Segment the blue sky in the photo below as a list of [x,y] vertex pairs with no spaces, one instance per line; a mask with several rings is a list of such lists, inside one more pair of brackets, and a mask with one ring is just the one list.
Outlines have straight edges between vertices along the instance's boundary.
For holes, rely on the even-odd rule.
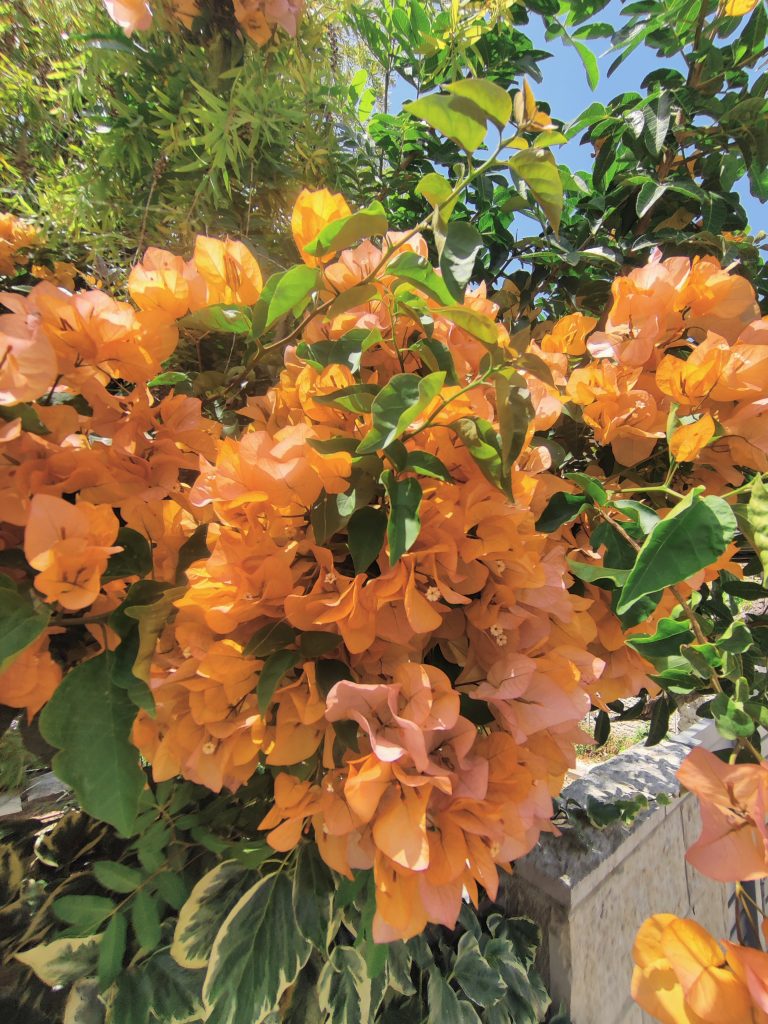
[[[609,78],[605,76],[616,54],[605,54],[609,43],[605,40],[585,41],[599,59],[600,79],[594,92],[590,89],[583,66],[575,49],[558,40],[545,41],[542,21],[534,16],[524,30],[538,48],[548,51],[554,56],[541,62],[542,84],[532,83],[537,99],[548,102],[553,116],[568,123],[595,101],[606,103],[623,92],[640,91],[641,81],[660,63],[651,49],[639,46]],[[588,170],[593,162],[591,146],[581,146],[575,138],[567,146],[557,147],[554,151],[558,161],[573,170]],[[768,219],[765,206],[752,196],[745,181],[736,187],[749,218],[752,230],[768,230]],[[613,0],[597,17],[599,21],[617,25],[621,23],[621,2]],[[412,97],[409,87],[399,82],[390,96],[391,109],[395,109]],[[684,62],[678,58],[670,61],[665,59],[665,65],[684,70]]]

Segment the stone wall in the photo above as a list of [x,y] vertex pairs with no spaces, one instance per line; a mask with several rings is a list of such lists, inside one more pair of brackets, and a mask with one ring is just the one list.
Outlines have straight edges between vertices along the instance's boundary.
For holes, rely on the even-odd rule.
[[[654,748],[638,747],[596,767],[563,790],[563,799],[584,806],[590,796],[608,804],[643,793],[651,803],[629,826],[614,825],[602,830],[585,825],[565,829],[560,837],[544,836],[534,851],[516,864],[513,875],[506,880],[500,898],[507,911],[532,917],[542,929],[540,968],[556,1006],[559,1002],[569,1013],[573,1024],[651,1024],[651,1019],[630,999],[631,951],[636,932],[644,919],[655,911],[695,918],[717,937],[730,937],[733,927],[729,887],[711,881],[696,873],[683,858],[687,847],[699,836],[698,805],[691,795],[680,796],[675,773],[691,746],[721,747],[724,743],[712,726],[703,723]],[[655,799],[661,793],[672,799],[662,806]]]

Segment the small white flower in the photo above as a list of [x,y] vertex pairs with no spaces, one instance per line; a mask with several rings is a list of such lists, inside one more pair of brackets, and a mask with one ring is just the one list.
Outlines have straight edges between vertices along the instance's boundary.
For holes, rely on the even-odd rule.
[[494,569],[497,574],[501,574],[505,572],[506,568],[506,564],[502,559],[497,559],[494,563]]
[[437,586],[431,585],[433,586],[428,587],[425,593],[426,599],[430,602],[434,603],[439,601],[441,597],[440,591]]
[[210,740],[203,744],[202,748],[202,752],[207,755],[215,754],[216,748],[216,744]]
[[337,578],[336,574],[332,571],[325,573],[324,582],[329,585],[331,585],[336,582]]

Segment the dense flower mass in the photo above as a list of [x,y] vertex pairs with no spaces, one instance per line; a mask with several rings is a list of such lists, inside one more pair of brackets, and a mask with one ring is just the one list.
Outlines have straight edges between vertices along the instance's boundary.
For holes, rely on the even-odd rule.
[[[333,228],[351,213],[343,199],[323,191],[299,196],[292,225],[315,309],[289,338],[277,383],[238,410],[247,427],[238,435],[204,414],[201,399],[152,383],[179,342],[179,318],[216,306],[252,307],[268,323],[277,297],[246,245],[199,237],[191,260],[151,248],[128,277],[129,303],[97,291],[70,292],[46,280],[2,299],[10,311],[0,318],[0,404],[30,403],[26,418],[8,416],[2,430],[0,543],[24,551],[27,567],[8,571],[55,611],[54,622],[15,664],[26,671],[0,674],[0,701],[36,713],[59,681],[45,638],[66,626],[68,613],[101,615],[119,606],[141,575],[151,580],[159,613],[143,626],[142,654],[133,671],[149,682],[155,709],[139,712],[132,736],[158,781],[181,775],[214,790],[236,790],[260,770],[274,779],[274,798],[261,824],[273,849],[285,852],[312,836],[326,864],[342,875],[372,867],[376,886],[375,939],[414,936],[430,921],[453,926],[465,894],[496,893],[499,869],[529,851],[549,822],[587,710],[653,687],[650,664],[628,645],[609,592],[583,574],[604,560],[604,546],[586,547],[580,519],[547,532],[536,526],[551,499],[577,489],[556,475],[545,435],[565,414],[581,421],[612,458],[610,474],[588,455],[586,474],[608,488],[632,488],[631,467],[648,458],[672,421],[683,483],[725,490],[744,467],[765,468],[768,336],[749,285],[711,260],[659,259],[617,281],[604,327],[581,313],[537,327],[523,363],[484,288],[470,289],[458,303],[428,264],[426,241],[410,232],[335,250]],[[513,452],[497,451],[515,388],[530,409]],[[151,570],[119,569],[136,534],[151,547]],[[111,631],[87,625],[86,658],[117,641]],[[730,563],[731,551],[680,586],[687,593]],[[648,632],[670,608],[671,596],[632,630]],[[491,381],[489,366],[509,368]]]

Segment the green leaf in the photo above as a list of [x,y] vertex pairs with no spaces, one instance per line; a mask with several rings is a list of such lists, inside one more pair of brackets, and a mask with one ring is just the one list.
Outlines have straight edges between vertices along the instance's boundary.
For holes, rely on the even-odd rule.
[[387,273],[395,277],[398,282],[403,281],[414,286],[442,305],[451,305],[455,298],[447,285],[445,280],[436,273],[429,261],[415,253],[407,251],[402,253],[387,266]]
[[597,583],[604,580],[610,581],[620,587],[624,584],[629,573],[629,569],[614,568],[575,561],[568,559],[568,568],[572,575],[588,583]]
[[247,643],[243,651],[243,656],[258,658],[264,658],[268,655],[284,648],[294,642],[297,634],[295,629],[283,621],[277,620],[256,631]]
[[341,638],[338,634],[322,631],[304,631],[299,636],[299,645],[302,656],[308,659],[314,659],[323,656],[338,647],[341,642]]
[[175,371],[167,371],[160,374],[148,382],[148,387],[172,386],[180,384],[189,382],[189,377],[186,373]]
[[383,546],[387,528],[387,514],[381,509],[366,506],[355,512],[347,524],[348,538],[347,543],[353,562],[355,573],[364,573],[379,555]]
[[497,412],[501,445],[501,469],[503,480],[506,487],[513,464],[523,449],[528,428],[534,414],[527,382],[518,372],[499,372],[495,379]]
[[258,681],[257,693],[259,713],[263,714],[269,707],[276,689],[286,673],[294,667],[300,659],[300,655],[298,651],[284,650],[270,655],[265,659]]
[[453,971],[455,979],[466,995],[479,1006],[491,1006],[502,998],[507,990],[505,984],[498,972],[485,959],[480,949],[477,938],[467,931],[459,941]]
[[310,955],[311,944],[298,929],[293,909],[291,884],[285,872],[264,877],[244,895],[230,912],[216,938],[208,966],[203,992],[206,1024],[261,1024],[269,1014],[276,1011],[282,994],[295,980]]
[[302,935],[316,947],[321,954],[326,954],[330,938],[332,904],[335,891],[333,876],[318,853],[317,846],[312,842],[305,842],[300,845],[296,860],[296,868],[293,881],[292,899],[297,926]]
[[142,577],[152,572],[153,565],[152,550],[146,538],[140,533],[128,527],[120,527],[115,544],[124,549],[110,557],[103,579],[108,581],[134,575]]
[[728,504],[721,498],[714,496],[700,497],[701,489],[697,488],[684,499],[662,520],[656,525],[643,544],[623,589],[617,608],[617,612],[625,611],[639,599],[679,583],[716,561],[724,552],[732,539],[736,528],[736,519]]
[[366,208],[343,218],[337,219],[323,229],[318,236],[305,247],[305,251],[311,255],[322,256],[351,247],[364,238],[385,234],[389,228],[385,209],[380,202],[374,201]]
[[180,327],[198,332],[210,332],[236,334],[247,334],[251,332],[252,324],[249,306],[213,305],[189,314],[182,318],[179,322]]
[[480,418],[465,417],[458,420],[450,425],[460,438],[478,467],[486,478],[493,486],[504,489],[504,481],[502,475],[502,466],[500,442],[497,434],[491,423]]
[[168,905],[175,910],[179,910],[186,900],[189,894],[188,886],[181,875],[169,870],[159,874],[155,880],[157,892]]
[[316,290],[323,276],[319,269],[303,265],[298,265],[291,268],[280,276],[270,301],[264,329],[268,329],[283,315],[304,307],[312,292]]
[[498,325],[488,317],[482,314],[463,306],[441,307],[434,312],[451,322],[490,348],[498,348]]
[[575,39],[570,40],[577,51],[579,55],[585,71],[590,89],[594,91],[598,85],[600,77],[598,64],[596,56],[587,45]]
[[115,909],[115,903],[111,898],[99,896],[74,895],[60,897],[53,902],[52,907],[53,914],[62,922],[87,930],[91,930],[99,926]]
[[466,287],[472,277],[476,258],[483,245],[482,236],[474,226],[465,221],[453,221],[448,224],[440,258],[440,268],[445,282],[453,300],[463,302]]
[[768,587],[768,490],[759,473],[754,479],[746,509],[746,518],[750,528],[750,540],[757,554],[763,569],[763,584]]
[[[98,980],[91,978],[80,978],[74,982],[68,993],[63,1012],[63,1024],[104,1024],[104,1004],[99,997],[99,989]],[[113,1016],[109,1024],[126,1024]]]
[[153,1019],[153,995],[143,964],[129,968],[121,973],[117,980],[116,990],[110,1009],[109,1024],[145,1024]]
[[591,506],[591,502],[582,494],[574,494],[559,492],[552,496],[536,523],[536,529],[543,533],[551,533],[568,523],[576,519],[583,511]]
[[340,293],[328,309],[326,315],[329,319],[341,315],[349,310],[378,299],[379,291],[375,283],[371,282],[353,287]]
[[81,806],[89,814],[112,825],[123,834],[130,834],[136,818],[139,799],[145,783],[145,776],[139,765],[139,754],[129,739],[137,708],[121,684],[130,673],[121,667],[115,652],[108,651],[70,670],[40,715],[40,726],[44,739],[61,751],[53,758],[53,769],[59,778],[74,790]]
[[453,477],[440,459],[430,453],[422,451],[410,451],[407,456],[404,471],[416,473],[427,477],[441,480],[448,483],[453,482]]
[[328,405],[357,413],[370,412],[375,397],[380,389],[378,385],[366,384],[356,384],[339,389],[340,390],[328,395],[314,395],[312,400],[321,405]]
[[565,473],[565,478],[577,484],[586,495],[596,504],[600,505],[604,505],[608,502],[608,497],[607,493],[599,481],[585,473],[577,472]]
[[391,470],[385,470],[381,475],[381,480],[384,485],[389,499],[390,509],[387,527],[390,565],[395,565],[403,554],[411,548],[418,537],[421,526],[419,515],[419,508],[422,497],[422,489],[418,481],[412,478],[398,480]]
[[710,708],[719,732],[725,739],[734,740],[751,736],[755,730],[755,723],[750,715],[746,712],[742,703],[722,693],[716,696],[711,703]]
[[391,442],[400,437],[440,392],[445,380],[445,373],[437,372],[422,378],[415,374],[398,374],[392,377],[376,396],[371,407],[372,426],[356,450],[359,455],[367,454],[387,447]]
[[191,969],[206,967],[217,934],[226,917],[241,898],[252,886],[253,874],[238,860],[227,860],[217,865],[203,876],[195,885],[179,913],[170,952],[174,960],[182,967]]
[[104,991],[116,980],[122,970],[124,956],[126,948],[128,922],[123,912],[117,912],[111,919],[103,935],[99,950],[97,972],[100,990]]
[[485,112],[473,102],[461,96],[434,94],[403,104],[403,110],[422,120],[449,138],[468,153],[473,153],[483,143],[487,129]]
[[147,951],[151,951],[159,945],[161,937],[161,924],[158,906],[153,896],[145,889],[141,889],[136,892],[131,903],[131,924],[136,937],[141,947]]
[[383,340],[379,330],[356,329],[347,333],[337,340],[312,343],[301,342],[297,347],[297,356],[319,370],[326,366],[337,364],[346,366],[354,373],[359,373],[362,354],[375,344]]
[[136,869],[115,861],[98,861],[93,864],[92,868],[94,876],[101,886],[114,892],[126,894],[134,891],[142,882],[142,873]]
[[627,638],[626,643],[633,648],[644,657],[651,659],[671,657],[679,654],[681,646],[694,640],[694,635],[688,622],[665,617],[659,621],[656,633],[652,635],[635,634]]
[[558,168],[553,155],[548,149],[530,148],[519,152],[509,160],[510,169],[525,182],[532,194],[543,210],[555,233],[558,234],[563,207],[563,188]]
[[5,671],[20,653],[34,642],[46,628],[52,611],[47,607],[37,608],[27,599],[19,594],[14,586],[0,588],[0,672]]
[[658,184],[653,181],[648,181],[640,187],[636,202],[636,210],[638,217],[643,217],[661,198],[667,190],[668,186],[665,184]]
[[372,982],[368,974],[365,962],[359,951],[352,947],[337,945],[333,950],[330,957],[323,966],[317,985],[320,1009],[329,1015],[323,1018],[330,1024],[367,1024],[370,1020]]
[[442,87],[448,92],[466,99],[470,101],[482,111],[486,117],[502,129],[508,124],[512,115],[513,103],[509,94],[501,87],[486,79],[464,78]]
[[666,737],[669,729],[669,721],[671,712],[675,709],[675,705],[671,703],[666,694],[662,694],[654,703],[652,710],[648,736],[644,746],[652,746],[656,745]]

